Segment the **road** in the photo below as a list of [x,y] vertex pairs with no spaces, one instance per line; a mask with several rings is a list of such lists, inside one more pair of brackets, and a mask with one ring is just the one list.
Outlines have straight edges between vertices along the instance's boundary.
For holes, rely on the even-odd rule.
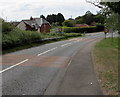
[[[66,84],[68,80],[65,76],[65,74],[70,73],[73,68],[77,68],[77,66],[75,67],[70,67],[74,65],[71,64],[75,64],[74,59],[78,59],[79,61],[78,57],[83,56],[85,56],[81,54],[77,55],[80,50],[81,50],[87,54],[86,47],[89,51],[89,48],[92,48],[97,41],[104,38],[104,33],[94,33],[92,34],[88,34],[84,37],[81,37],[67,40],[63,41],[56,42],[47,44],[40,46],[27,49],[26,49],[12,53],[6,54],[2,56],[2,69],[0,72],[1,75],[2,73],[2,95],[47,95],[53,94],[51,95],[58,94],[65,94],[69,92],[69,91],[64,92],[64,91],[60,90],[63,89],[65,85],[70,86]],[[75,92],[72,94],[79,94],[80,92],[78,91],[79,92]],[[80,75],[82,76],[79,78],[83,79],[82,77],[87,77]],[[97,81],[95,78],[96,84],[97,82],[96,86],[98,85]],[[84,58],[83,58],[82,60],[88,60]],[[80,73],[84,72],[82,69]],[[80,93],[82,94],[86,94],[83,92]],[[87,82],[87,79],[84,79],[84,82],[86,80]],[[73,84],[75,82],[72,82],[72,86]],[[89,62],[90,61],[91,63],[91,60],[87,61]],[[79,64],[82,65],[82,62]],[[86,68],[86,70],[88,69],[90,68]],[[93,93],[94,95],[94,92],[90,92]],[[81,80],[80,83],[82,83]],[[89,92],[88,95],[90,94]]]

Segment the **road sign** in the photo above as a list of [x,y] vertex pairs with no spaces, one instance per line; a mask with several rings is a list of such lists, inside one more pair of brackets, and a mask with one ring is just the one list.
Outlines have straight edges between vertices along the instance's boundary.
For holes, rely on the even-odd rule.
[[109,32],[109,29],[107,28],[105,28],[104,31],[105,34]]
[[60,29],[57,31],[62,32],[62,28],[58,28]]

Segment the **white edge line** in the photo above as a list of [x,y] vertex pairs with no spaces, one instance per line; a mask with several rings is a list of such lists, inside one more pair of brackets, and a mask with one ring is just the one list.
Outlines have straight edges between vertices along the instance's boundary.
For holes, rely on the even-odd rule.
[[0,71],[0,73],[2,73],[8,70],[21,64],[24,63],[30,59],[26,59],[16,64],[9,67],[5,69]]
[[57,49],[59,47],[54,47],[56,48],[53,48],[44,52],[43,52],[37,55],[40,56],[53,50]]
[[67,45],[72,44],[73,43],[67,43],[60,46],[63,47]]

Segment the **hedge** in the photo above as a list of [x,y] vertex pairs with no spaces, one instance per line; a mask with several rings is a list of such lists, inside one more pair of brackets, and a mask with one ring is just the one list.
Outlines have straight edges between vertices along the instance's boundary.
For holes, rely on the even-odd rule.
[[7,49],[20,46],[24,45],[28,45],[32,43],[39,43],[37,42],[41,43],[43,41],[41,40],[47,39],[48,41],[51,37],[52,40],[52,38],[54,39],[61,38],[59,39],[65,38],[63,39],[70,37],[80,36],[82,34],[78,33],[61,33],[63,34],[57,33],[42,33],[30,31],[25,31],[17,29],[14,30],[6,34],[3,32],[2,39],[2,47],[3,49]]
[[103,31],[104,30],[104,26],[102,25],[97,25],[99,26],[86,27],[63,27],[63,32],[68,33],[85,33],[83,32],[90,33],[94,32]]

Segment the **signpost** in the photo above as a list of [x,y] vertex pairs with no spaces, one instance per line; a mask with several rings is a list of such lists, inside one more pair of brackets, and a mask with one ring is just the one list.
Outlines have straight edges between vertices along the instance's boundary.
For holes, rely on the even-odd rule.
[[104,30],[105,36],[105,40],[106,38],[106,34],[110,31],[108,30],[110,29],[106,28]]
[[60,33],[62,33],[62,28],[59,28],[58,31]]

